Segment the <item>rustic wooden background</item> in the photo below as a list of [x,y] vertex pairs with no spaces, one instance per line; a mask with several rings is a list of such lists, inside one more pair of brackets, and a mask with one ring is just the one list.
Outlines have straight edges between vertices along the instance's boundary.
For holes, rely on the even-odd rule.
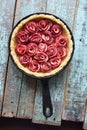
[[[61,120],[78,121],[83,122],[83,128],[87,130],[87,0],[4,0],[0,0],[0,116],[5,117],[12,117],[19,118],[32,119],[33,123],[53,125],[57,125],[55,126],[61,125]],[[53,108],[53,114],[50,118],[46,119],[43,115],[42,110],[42,93],[40,81],[32,78],[28,76],[25,75],[16,68],[11,59],[9,55],[9,37],[13,27],[20,19],[32,13],[36,13],[37,12],[44,12],[51,13],[58,16],[66,22],[72,31],[74,36],[75,42],[75,50],[73,58],[71,62],[67,68],[61,73],[54,77],[50,79],[49,86],[50,84],[50,91],[52,100]]]

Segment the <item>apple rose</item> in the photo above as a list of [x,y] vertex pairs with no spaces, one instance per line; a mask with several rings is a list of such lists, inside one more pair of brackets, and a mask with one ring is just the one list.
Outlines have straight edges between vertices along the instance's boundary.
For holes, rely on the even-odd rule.
[[57,46],[66,47],[68,42],[68,39],[64,36],[60,35],[62,36],[60,36],[56,38],[56,42]]
[[40,33],[35,33],[33,34],[29,37],[29,38],[31,42],[33,42],[37,43],[42,42],[42,38]]
[[17,44],[15,48],[15,50],[18,56],[19,55],[24,55],[26,53],[27,49],[26,45],[21,44]]
[[51,29],[51,32],[54,37],[60,36],[62,33],[62,29],[61,25],[57,24],[54,24]]
[[51,66],[53,69],[57,67],[61,64],[61,59],[57,58],[59,57],[53,57],[55,58],[51,58],[50,61]]
[[48,55],[46,53],[42,52],[38,53],[34,56],[34,59],[38,61],[40,63],[49,61],[48,60]]
[[67,49],[64,47],[58,47],[57,50],[58,50],[57,55],[58,58],[62,58],[66,56],[67,54]]
[[38,46],[39,49],[38,50],[45,52],[47,51],[47,44],[45,43],[39,43]]
[[25,31],[20,31],[19,33],[18,31],[17,38],[17,42],[20,43],[26,44],[28,42],[29,38],[29,34]]
[[21,64],[25,67],[29,69],[30,71],[34,72],[47,73],[55,69],[60,66],[61,62],[67,59],[63,59],[67,56],[68,51],[69,43],[68,37],[65,32],[64,27],[62,27],[61,23],[62,22],[58,23],[54,20],[46,19],[41,17],[37,19],[36,18],[25,22],[16,35],[15,39],[15,51],[18,59],[20,63]]
[[20,57],[19,56],[19,60],[22,65],[27,66],[28,65],[30,61],[30,57],[26,54],[24,55]]
[[48,46],[47,53],[48,57],[51,58],[55,57],[57,54],[57,49],[55,45],[53,44],[52,44]]
[[37,30],[37,23],[33,21],[28,21],[30,22],[27,22],[25,26],[25,30],[26,30],[30,33],[35,33]]
[[47,72],[51,71],[51,64],[48,62],[43,62],[45,63],[41,63],[41,71],[43,72]]
[[30,70],[34,72],[39,72],[40,70],[40,65],[36,60],[32,60],[29,64],[29,70]]
[[42,35],[42,41],[48,44],[49,46],[53,41],[54,40],[50,31],[45,31]]
[[43,19],[39,21],[39,29],[40,31],[44,31],[49,30],[52,25],[52,22],[48,20],[44,19]]
[[32,56],[36,54],[37,52],[37,44],[35,43],[29,43],[27,46],[27,52],[29,56]]

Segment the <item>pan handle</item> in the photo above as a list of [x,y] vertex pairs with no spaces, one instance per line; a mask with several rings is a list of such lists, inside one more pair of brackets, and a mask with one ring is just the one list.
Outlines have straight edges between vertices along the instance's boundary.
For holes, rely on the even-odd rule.
[[46,118],[51,116],[53,114],[53,110],[51,100],[49,89],[49,84],[48,86],[49,79],[41,79],[42,85],[43,101],[43,113]]

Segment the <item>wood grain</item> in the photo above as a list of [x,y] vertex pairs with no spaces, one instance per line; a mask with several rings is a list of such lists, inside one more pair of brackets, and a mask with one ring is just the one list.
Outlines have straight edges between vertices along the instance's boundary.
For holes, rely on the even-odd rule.
[[1,116],[2,102],[3,102],[4,88],[5,82],[6,72],[8,57],[8,50],[9,52],[8,47],[8,41],[11,29],[12,29],[12,25],[13,21],[14,10],[15,0],[12,1],[8,0],[9,1],[4,0],[2,1],[0,1],[0,114]]
[[9,59],[8,70],[6,83],[5,92],[3,106],[2,116],[9,117],[16,117],[16,115],[18,104],[20,94],[22,78],[23,75],[22,74],[16,67],[13,63],[10,57]]
[[[21,81],[23,77],[23,75],[13,63],[11,57],[9,56],[8,68],[7,72],[7,76],[5,90],[4,100],[3,105],[2,116],[9,117],[16,117],[17,109],[19,101],[20,92],[21,88],[21,82],[23,81]],[[17,22],[13,16],[14,22],[13,20],[14,24]],[[15,8],[14,17],[16,14],[15,15],[16,10]]]
[[34,103],[34,99],[35,89],[36,83],[35,79],[31,78],[28,76],[24,75],[22,83],[21,93],[20,96],[20,100],[18,105],[17,116],[19,118],[27,118],[32,119],[33,107]]
[[[30,118],[31,120],[32,116],[34,101],[34,96],[35,92],[36,80],[27,76],[24,76],[22,80],[22,86],[20,96],[19,104],[18,106],[17,117],[22,118]],[[46,1],[39,0],[33,1],[35,0],[27,1],[29,0],[21,1],[23,0],[18,0],[17,5],[16,14],[16,18],[17,20],[20,15],[21,18],[32,13],[43,11],[45,10]]]
[[15,21],[19,21],[17,20],[20,19],[30,14],[40,12],[44,12],[45,10],[46,4],[46,0],[42,1],[43,0],[24,0],[26,1],[22,0],[18,0],[17,3],[16,9],[17,7],[17,9],[15,17]]
[[[61,79],[65,77],[65,73],[63,71],[61,74],[57,75],[57,76],[52,78],[51,80],[50,78],[49,85],[49,86],[51,97],[53,108],[53,114],[50,118],[46,119],[43,114],[42,105],[43,105],[42,100],[42,86],[40,82],[41,81],[38,81],[36,93],[35,100],[34,113],[33,118],[33,122],[36,123],[46,124],[53,125],[60,125],[61,118],[62,108],[63,96],[63,92],[61,92],[64,90],[64,85],[61,85],[61,80],[59,82],[58,78]],[[65,80],[64,79],[62,83],[63,84],[65,84]],[[62,91],[60,90],[62,89]]]
[[[53,108],[53,114],[50,118],[46,119],[43,115],[42,104],[42,90],[40,82],[38,82],[36,93],[35,100],[34,112],[33,117],[33,122],[36,123],[46,124],[55,125],[60,125],[61,123],[61,119],[63,104],[64,94],[66,78],[66,70],[65,70],[60,74],[55,76],[51,79],[50,79],[49,83],[51,96]],[[68,25],[68,26],[72,28],[73,24],[74,14],[76,1],[62,0],[57,0],[59,1],[55,0],[56,1],[52,0],[51,1],[50,3],[50,0],[47,0],[46,12],[51,13],[55,15],[56,15],[64,20]]]
[[86,97],[85,110],[85,116],[83,125],[83,129],[87,130],[87,97]]
[[[86,104],[87,96],[87,61],[87,53],[86,49],[87,45],[87,21],[86,23],[87,17],[87,0],[65,0],[43,0],[28,0],[22,1],[24,0],[18,0],[16,4],[15,14],[15,18],[14,16],[14,12],[15,4],[16,0],[11,1],[2,0],[4,1],[0,1],[0,13],[1,11],[0,18],[0,114],[2,109],[2,116],[9,117],[27,118],[31,119],[32,117],[32,122],[42,124],[56,125],[60,125],[61,123],[61,119],[65,120],[78,121],[84,121],[83,129],[87,129],[87,102]],[[10,57],[8,58],[9,53],[8,52],[8,41],[11,30],[12,30],[13,20],[14,18],[14,25],[22,18],[25,16],[36,12],[47,12],[56,15],[65,21],[73,32],[75,41],[75,50],[73,58],[69,66],[61,73],[57,75],[50,79],[49,84],[53,109],[53,114],[50,118],[46,119],[43,115],[42,106],[42,87],[40,82],[39,79],[37,83],[36,96],[35,94],[36,80],[25,75],[17,69],[15,65],[13,63]],[[4,99],[3,96],[3,92],[5,91],[4,96]],[[34,102],[34,95],[35,97],[35,105]],[[4,84],[5,86],[5,90],[4,89]],[[8,64],[8,68],[7,70],[7,66]],[[2,103],[3,101],[3,105],[2,107]]]
[[84,120],[85,108],[85,103],[87,95],[87,62],[87,30],[87,9],[86,11],[87,5],[87,1],[85,0],[80,0],[78,1],[77,2],[77,10],[75,18],[73,31],[74,31],[75,46],[75,50],[73,58],[68,70],[68,76],[66,84],[66,88],[64,102],[63,115],[63,119],[65,120],[82,121]]
[[[19,71],[12,62],[10,56],[9,59],[8,70],[7,79],[5,91],[4,101],[3,105],[3,109],[2,116],[10,117],[14,117],[18,116],[19,118],[19,115],[23,117],[24,113],[24,112],[21,111],[25,111],[26,108],[26,112],[27,111],[31,113],[27,113],[27,117],[29,114],[29,118],[32,113],[32,107],[28,107],[32,105],[30,104],[33,104],[34,94],[33,95],[34,91],[35,90],[33,90],[35,86],[29,88],[29,85],[27,84],[22,72]],[[24,15],[23,11],[24,13],[24,9],[28,6],[27,5],[29,6],[29,3],[25,4],[27,2],[25,1],[24,3],[25,8],[24,8],[22,8],[22,2],[24,1],[20,0],[22,1],[17,1],[16,6],[15,12],[14,25],[22,18],[27,15],[26,10]],[[24,101],[24,97],[26,97],[25,104]],[[32,81],[31,82],[31,83],[36,81],[34,80]],[[20,102],[20,95],[21,97],[22,98]],[[26,104],[27,102],[28,106],[27,108]],[[31,95],[29,99],[29,94]],[[22,79],[23,81],[23,86],[22,83]],[[26,93],[21,93],[23,92],[21,91],[25,92]],[[24,95],[22,97],[21,94],[22,94]],[[30,92],[26,90],[30,90]],[[21,102],[23,99],[23,103]],[[28,108],[29,110],[29,111],[27,110]],[[20,107],[20,111],[19,109]],[[24,90],[21,90],[22,89]],[[25,88],[28,87],[26,88],[28,89]]]

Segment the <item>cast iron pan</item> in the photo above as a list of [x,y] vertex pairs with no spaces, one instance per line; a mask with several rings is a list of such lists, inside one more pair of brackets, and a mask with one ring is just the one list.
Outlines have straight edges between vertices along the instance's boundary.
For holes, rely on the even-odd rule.
[[[37,13],[31,14],[25,17],[18,22],[13,29],[10,36],[9,42],[10,44],[11,37],[14,30],[18,25],[21,21],[31,16],[31,15],[38,14],[45,14],[54,16],[56,18],[61,20],[66,26],[71,35],[71,39],[73,43],[73,50],[70,58],[66,65],[66,66],[64,66],[61,70],[50,76],[40,77],[38,78],[41,80],[42,86],[43,102],[43,113],[46,118],[50,117],[50,115],[51,117],[53,113],[53,109],[50,95],[49,88],[49,79],[55,75],[59,73],[63,70],[65,69],[65,68],[68,64],[71,60],[74,52],[74,39],[72,33],[70,29],[64,21],[58,17],[52,14],[46,13],[42,13],[44,12],[40,13]],[[29,76],[34,77],[32,78],[37,78],[39,77],[33,76],[29,74]],[[23,73],[27,74],[22,70],[19,68],[22,72],[23,71]],[[14,62],[13,58],[11,55],[13,62]],[[16,65],[18,68],[17,64]],[[11,50],[10,51],[11,53]]]

